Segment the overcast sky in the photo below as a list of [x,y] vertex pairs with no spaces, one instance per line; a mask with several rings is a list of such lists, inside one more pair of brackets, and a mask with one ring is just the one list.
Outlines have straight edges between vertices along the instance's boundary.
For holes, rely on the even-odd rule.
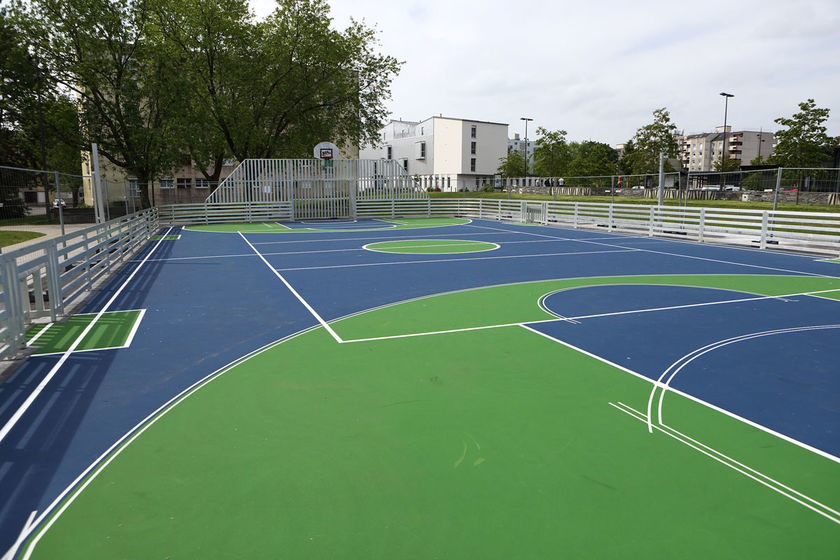
[[[568,131],[570,140],[597,140],[614,144],[629,139],[637,128],[651,121],[654,108],[667,107],[675,124],[687,133],[707,131],[723,123],[724,101],[719,92],[731,92],[728,123],[736,129],[776,130],[775,117],[793,115],[799,102],[813,97],[819,107],[831,108],[828,134],[840,136],[840,0],[700,0],[693,2],[649,0],[471,0],[330,0],[335,27],[344,28],[352,17],[378,29],[382,52],[405,62],[393,85],[388,105],[393,117],[416,121],[435,115],[508,123],[510,135],[525,132],[521,117],[530,117],[529,138],[537,126]],[[274,0],[250,0],[258,17],[273,10]]]

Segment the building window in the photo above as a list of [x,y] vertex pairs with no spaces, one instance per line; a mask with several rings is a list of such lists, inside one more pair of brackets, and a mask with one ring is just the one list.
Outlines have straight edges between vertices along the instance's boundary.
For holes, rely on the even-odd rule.
[[424,127],[421,127],[420,131],[420,135],[423,136],[424,134]]
[[475,153],[476,155],[476,143],[474,140],[472,143],[471,141],[470,151],[471,149],[470,153],[474,155]]
[[471,158],[470,161],[470,170],[471,172],[475,172],[476,170],[476,158]]
[[406,172],[408,171],[408,159],[404,159],[402,163],[403,163],[403,167]]
[[471,138],[476,138],[477,136],[477,127],[474,125],[472,125],[471,128]]
[[388,146],[387,149],[387,155],[386,159],[391,160],[392,158],[392,146]]
[[198,189],[209,189],[210,187],[210,181],[206,179],[196,179],[195,183],[195,187]]
[[187,177],[180,177],[176,179],[176,184],[178,188],[189,188],[191,185],[191,178]]
[[129,196],[136,197],[140,196],[139,182],[137,178],[128,178],[129,190]]
[[171,178],[163,178],[161,179],[160,180],[160,189],[173,189],[174,187],[174,180]]

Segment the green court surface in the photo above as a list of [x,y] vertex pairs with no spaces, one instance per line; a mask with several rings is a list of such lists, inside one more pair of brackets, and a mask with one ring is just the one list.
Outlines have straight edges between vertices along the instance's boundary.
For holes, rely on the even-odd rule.
[[[144,313],[143,309],[133,311],[107,312],[100,317],[78,346],[75,351],[95,350],[125,347],[129,345]],[[62,353],[68,350],[76,339],[97,315],[92,313],[75,315],[60,323],[51,323],[47,325],[36,325],[27,332],[27,343],[35,348],[35,355]]]
[[[516,324],[494,328],[337,344],[322,327],[294,336],[221,373],[163,414],[90,479],[84,492],[74,494],[37,539],[33,558],[789,558],[837,558],[840,542],[837,523],[818,512],[840,507],[840,489],[837,463],[675,393],[667,396],[668,426],[649,434],[643,416],[653,384]],[[538,306],[543,295],[571,286],[633,283],[705,286],[771,295],[840,289],[839,279],[798,276],[669,276],[563,280],[484,288],[414,300],[350,317],[333,325],[342,337],[370,337],[521,322],[553,317]]]
[[154,235],[149,238],[152,240],[176,240],[180,239],[180,235]]
[[364,248],[372,251],[405,254],[452,254],[488,251],[500,248],[496,243],[466,240],[410,239],[406,240],[372,243],[364,246]]
[[[341,229],[341,223],[335,223],[333,228],[329,228],[330,224],[327,220],[320,223],[311,222],[311,228],[290,228],[278,222],[269,222],[242,224],[221,224],[195,225],[183,228],[189,230],[232,233],[318,233],[334,231],[347,231]],[[381,227],[372,223],[370,227],[364,228],[353,228],[353,231],[374,231],[386,229],[407,229],[450,226],[467,224],[471,220],[458,218],[389,218],[381,220]]]

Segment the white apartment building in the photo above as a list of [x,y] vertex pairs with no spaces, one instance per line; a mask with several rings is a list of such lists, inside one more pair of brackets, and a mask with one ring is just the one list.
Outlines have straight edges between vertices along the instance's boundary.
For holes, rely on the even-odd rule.
[[513,152],[517,152],[522,154],[527,153],[528,168],[532,171],[534,162],[534,152],[536,145],[536,141],[531,139],[525,140],[520,139],[520,134],[515,132],[514,138],[508,140],[508,153]]
[[368,146],[361,149],[359,155],[360,159],[390,159],[399,161],[405,170],[416,178],[426,188],[438,188],[443,191],[475,190],[486,184],[491,184],[500,164],[500,160],[506,157],[508,141],[508,124],[436,116],[417,122],[413,121],[391,120],[380,132],[379,146]]
[[731,127],[727,126],[725,132],[723,126],[717,126],[714,133],[703,133],[684,136],[681,143],[680,158],[683,167],[691,171],[713,171],[716,163],[720,161],[723,150],[724,134],[726,134],[726,151],[729,157],[738,160],[741,165],[749,165],[752,160],[759,156],[766,157],[772,154],[775,147],[775,139],[773,133],[760,131],[740,131],[732,132]]

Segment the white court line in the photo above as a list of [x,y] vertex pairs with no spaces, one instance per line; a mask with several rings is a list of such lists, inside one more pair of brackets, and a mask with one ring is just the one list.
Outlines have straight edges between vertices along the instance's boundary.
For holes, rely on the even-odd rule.
[[[101,347],[83,350],[76,350],[76,354],[107,350],[122,349],[130,347],[131,343],[137,332],[146,312],[146,309],[134,310],[114,311],[108,313],[124,313],[139,312],[138,316],[137,316],[130,332],[122,346],[106,347]],[[33,356],[51,356],[63,354],[61,352],[55,352],[41,353],[35,352]],[[82,314],[77,314],[77,316],[86,315],[90,315],[93,313],[86,313]]]
[[[665,393],[670,389],[670,384],[674,377],[688,365],[696,359],[708,353],[729,345],[762,337],[818,330],[835,329],[840,328],[840,324],[831,324],[827,325],[813,325],[770,330],[746,334],[721,340],[696,349],[680,358],[670,365],[659,377],[658,381],[662,381],[667,374],[669,376],[661,385],[662,389],[658,403],[658,423],[663,425],[662,412]],[[655,396],[655,387],[649,396],[648,407],[649,431],[652,431],[650,424],[650,418],[652,414],[652,403]]]
[[[148,258],[164,240],[160,238],[145,258],[134,270],[106,303],[96,316],[80,334],[68,349],[51,369],[15,413],[7,422],[0,431],[0,443],[4,439],[52,379],[100,318],[108,309],[127,286],[141,268]],[[173,229],[170,227],[164,237]]]
[[[690,394],[674,388],[667,388],[671,392],[760,430],[840,464],[840,459],[829,453],[788,436],[708,402]],[[545,338],[588,356],[596,360],[630,374],[653,385],[656,388],[665,386],[660,381],[652,379],[609,360],[547,334],[536,330],[524,324],[520,326]]]
[[33,345],[37,339],[39,339],[54,323],[50,322],[42,329],[28,341],[26,342],[26,346],[28,347]]
[[[434,259],[407,261],[399,261],[368,263],[362,263],[342,265],[300,267],[281,268],[277,270],[288,271],[313,270],[349,268],[402,265],[442,263],[459,263],[467,261],[532,258],[547,257],[585,255],[611,253],[617,253],[636,252],[636,249],[626,249],[624,250],[610,250],[577,252],[555,253],[536,254],[528,255],[514,255],[482,257],[470,257],[443,259]],[[465,253],[456,253],[460,255]]]
[[[296,337],[311,331],[317,327],[311,327],[267,344],[232,361],[192,384],[153,411],[116,441],[69,484],[53,501],[29,527],[25,527],[19,538],[21,543],[27,539],[36,527],[42,523],[55,507],[61,504],[60,508],[33,540],[27,549],[23,559],[29,559],[39,541],[64,512],[91,482],[138,437],[177,405],[204,386],[241,364],[246,362],[258,355]],[[2,559],[14,557],[16,549],[12,547]],[[62,502],[75,488],[75,492]]]
[[304,306],[313,316],[338,343],[344,342],[339,336],[317,312],[292,286],[259,252],[240,231],[239,236],[244,240],[264,263],[283,283],[289,290]]
[[[567,317],[543,310],[555,316],[550,319],[527,320],[508,323],[450,329],[438,331],[429,331],[396,335],[389,335],[369,338],[344,340],[345,343],[366,342],[454,333],[517,326],[535,325],[560,321],[570,322],[578,325],[583,319],[600,318],[632,314],[674,310],[699,307],[767,300],[780,300],[797,296],[807,296],[824,292],[824,290],[804,293],[769,296],[759,296],[734,300],[728,300],[655,308],[650,308]],[[350,317],[344,317],[333,321],[337,322]],[[424,296],[410,301],[415,301],[429,296]],[[624,284],[608,284],[612,286],[619,286]],[[388,307],[392,305],[386,305],[379,308]],[[568,288],[574,289],[579,287]]]
[[[675,434],[657,425],[656,429],[685,445],[730,468],[813,511],[835,523],[840,524],[840,520],[791,494],[793,493],[804,497],[808,500],[821,506],[830,511],[834,510],[809,497],[796,491],[789,493],[767,481],[771,480],[783,488],[787,487],[768,476],[762,474],[748,467],[742,468],[726,461],[723,457],[729,458],[722,453],[716,451],[712,453],[689,441],[684,440]],[[628,410],[610,402],[609,405],[633,418],[644,423],[644,414],[622,403]],[[758,474],[766,480],[748,472],[748,470]],[[707,445],[702,446],[712,450]],[[738,462],[732,460],[734,464]]]
[[[765,266],[733,261],[688,255],[677,253],[640,248],[636,248],[637,251],[643,252],[710,262],[755,268],[760,269],[781,272],[794,273],[800,275],[825,278],[839,278],[835,276],[781,268]],[[558,239],[574,240],[550,235],[524,231],[522,232],[515,232],[524,235],[528,235]],[[609,247],[628,248],[621,245],[592,241],[582,241],[585,243],[598,245]],[[513,230],[507,230],[485,226],[474,226],[497,231],[511,233]],[[646,239],[633,236],[625,236],[629,239]],[[719,247],[728,249],[731,247],[725,246]]]

